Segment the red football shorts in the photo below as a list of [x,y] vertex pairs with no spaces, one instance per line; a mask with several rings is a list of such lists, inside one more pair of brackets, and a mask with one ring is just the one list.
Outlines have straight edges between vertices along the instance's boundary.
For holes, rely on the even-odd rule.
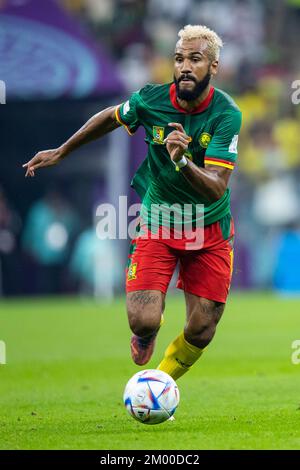
[[[177,287],[189,293],[217,302],[226,303],[231,281],[233,265],[233,250],[234,226],[232,216],[225,216],[225,218],[203,228],[201,248],[195,249],[195,246],[188,248],[191,241],[184,238],[178,240],[173,238],[163,239],[161,234],[155,238],[143,236],[139,236],[131,242],[128,264],[126,271],[126,292],[142,290],[157,290],[166,293],[177,264],[179,262],[179,274],[177,282]],[[227,217],[227,229],[223,222]],[[145,230],[141,231],[145,234]]]

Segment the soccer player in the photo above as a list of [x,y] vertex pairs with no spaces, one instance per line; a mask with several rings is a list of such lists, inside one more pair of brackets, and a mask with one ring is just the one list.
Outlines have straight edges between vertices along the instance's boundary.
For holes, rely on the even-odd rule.
[[[131,341],[131,352],[134,363],[144,365],[150,360],[162,318],[168,286],[178,261],[180,270],[177,286],[184,291],[186,303],[186,323],[183,331],[166,349],[164,357],[158,367],[176,379],[182,376],[198,359],[215,334],[216,328],[224,310],[232,275],[234,229],[230,208],[230,194],[228,183],[237,158],[237,144],[241,123],[241,112],[231,97],[211,85],[211,78],[217,74],[220,47],[224,44],[215,32],[202,25],[187,25],[180,31],[174,57],[174,82],[158,85],[149,84],[131,95],[129,100],[117,106],[110,107],[95,115],[77,132],[59,148],[40,152],[24,165],[27,176],[33,176],[37,169],[56,164],[80,146],[104,135],[123,125],[131,136],[139,126],[144,126],[149,152],[133,178],[132,184],[142,199],[141,221],[137,238],[132,240],[126,282],[128,321],[133,334]],[[172,222],[168,238],[164,233],[165,226],[162,215],[151,210],[158,205],[171,208]],[[184,232],[181,237],[176,236],[179,220],[188,221],[191,231]],[[191,239],[191,232],[195,237],[196,243],[188,243]],[[203,236],[203,242],[197,244],[199,234]],[[183,218],[174,215],[182,209]]]

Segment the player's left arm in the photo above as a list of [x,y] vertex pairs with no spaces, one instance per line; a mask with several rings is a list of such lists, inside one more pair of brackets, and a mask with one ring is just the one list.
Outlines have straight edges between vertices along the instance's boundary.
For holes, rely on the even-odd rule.
[[[241,125],[241,113],[238,111],[227,114],[220,120],[212,139],[206,151],[204,168],[199,167],[189,160],[185,166],[181,168],[181,172],[186,179],[201,196],[212,202],[219,200],[223,195],[228,185],[231,173],[234,167],[237,156],[237,145],[238,135]],[[169,134],[166,141],[168,151],[172,160],[176,163],[183,157],[185,152],[188,149],[189,139],[180,123],[170,123],[176,130]]]

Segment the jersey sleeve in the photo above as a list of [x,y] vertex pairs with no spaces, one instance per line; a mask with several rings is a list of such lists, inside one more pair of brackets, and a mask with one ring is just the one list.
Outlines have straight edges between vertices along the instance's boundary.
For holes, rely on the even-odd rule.
[[226,113],[219,122],[206,151],[204,161],[205,165],[215,165],[224,167],[233,170],[237,159],[238,151],[237,149],[239,132],[241,127],[241,123],[242,119],[240,110],[234,112]]
[[141,124],[139,120],[137,111],[137,107],[139,100],[139,92],[134,92],[128,100],[117,107],[115,114],[116,119],[120,124],[124,126],[127,131],[130,135],[133,135]]

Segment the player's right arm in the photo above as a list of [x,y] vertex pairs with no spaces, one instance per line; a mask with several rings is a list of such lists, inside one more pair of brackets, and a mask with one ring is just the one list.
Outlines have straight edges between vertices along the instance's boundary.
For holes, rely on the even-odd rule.
[[56,165],[58,163],[69,154],[83,145],[101,137],[119,127],[121,124],[116,117],[116,111],[119,106],[114,106],[105,109],[93,116],[72,136],[63,144],[57,148],[38,152],[33,158],[23,165],[26,170],[25,177],[33,177],[36,170],[44,167]]

